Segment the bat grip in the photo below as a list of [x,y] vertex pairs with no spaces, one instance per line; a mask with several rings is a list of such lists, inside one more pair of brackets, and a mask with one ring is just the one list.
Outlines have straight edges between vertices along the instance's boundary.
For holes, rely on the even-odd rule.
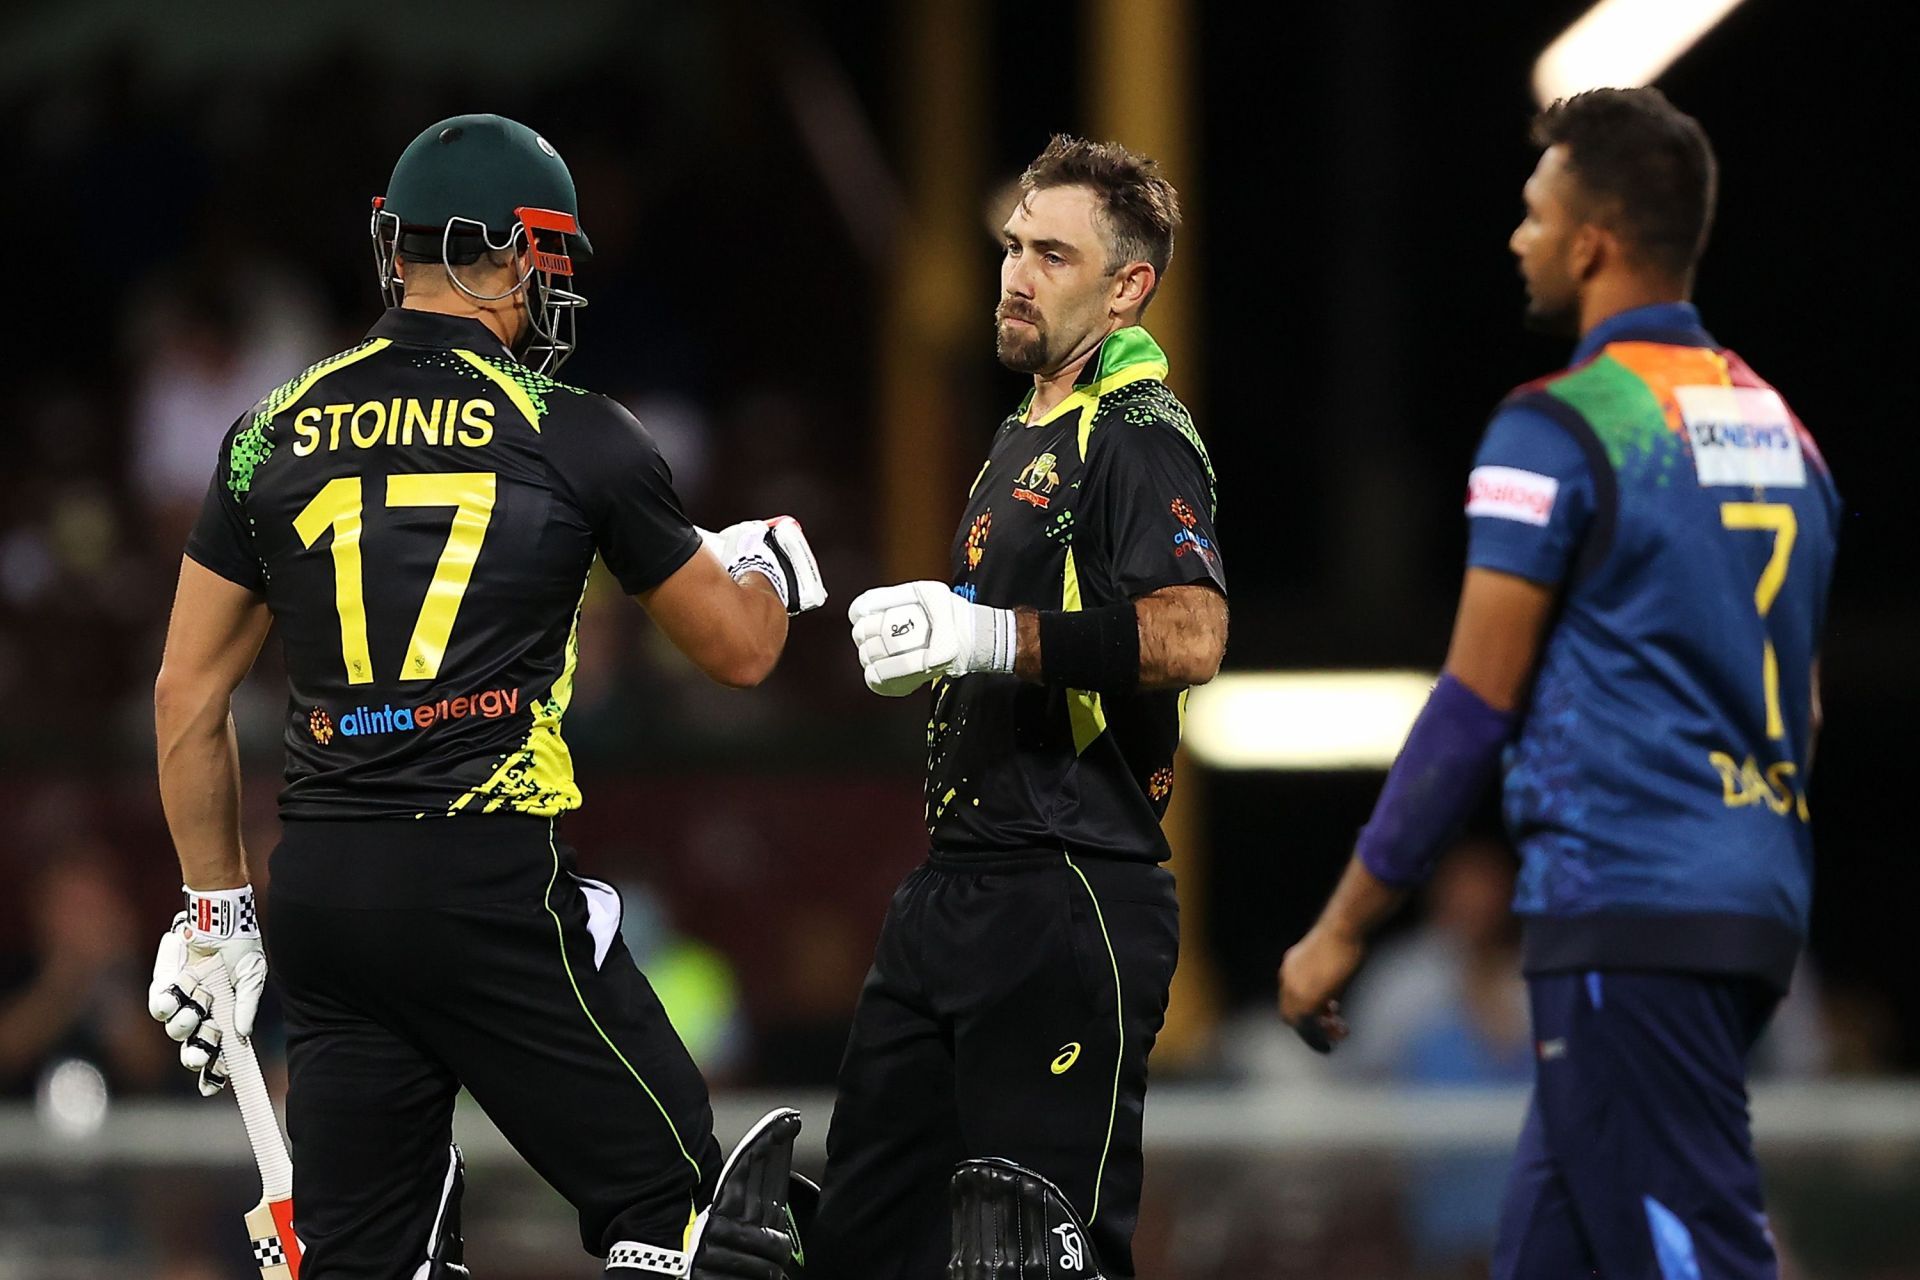
[[198,976],[213,996],[214,1021],[222,1033],[221,1052],[262,1181],[263,1195],[267,1201],[282,1200],[292,1195],[292,1166],[250,1038],[239,1036],[233,1029],[235,998],[231,977],[224,964],[216,958]]

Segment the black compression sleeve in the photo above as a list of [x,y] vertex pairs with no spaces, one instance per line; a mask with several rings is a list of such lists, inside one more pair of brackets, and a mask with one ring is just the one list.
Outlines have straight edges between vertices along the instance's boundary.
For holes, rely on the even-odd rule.
[[1134,603],[1122,603],[1085,611],[1043,611],[1038,614],[1042,678],[1045,684],[1104,693],[1130,693],[1138,687],[1140,658],[1138,623]]

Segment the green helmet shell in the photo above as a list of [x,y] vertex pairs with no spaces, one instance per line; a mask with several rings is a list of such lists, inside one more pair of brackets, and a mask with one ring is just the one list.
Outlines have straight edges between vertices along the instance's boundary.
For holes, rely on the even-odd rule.
[[[494,114],[468,114],[445,119],[425,129],[401,154],[389,183],[382,208],[408,227],[439,229],[456,217],[484,224],[490,241],[502,244],[518,224],[515,209],[527,207],[559,211],[578,219],[577,195],[569,169],[548,141],[523,124]],[[592,253],[584,229],[571,239],[582,257]]]

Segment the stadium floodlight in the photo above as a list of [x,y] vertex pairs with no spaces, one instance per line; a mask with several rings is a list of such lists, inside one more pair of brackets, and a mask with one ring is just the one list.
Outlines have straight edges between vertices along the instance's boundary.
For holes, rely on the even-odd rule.
[[1224,674],[1190,694],[1183,740],[1196,760],[1215,769],[1306,770],[1383,769],[1392,763],[1436,680],[1431,672],[1391,671],[1298,671]]
[[1600,0],[1548,46],[1535,65],[1533,79],[1536,97],[1542,106],[1588,89],[1603,87],[1630,88],[1649,84],[1740,4],[1742,0]]

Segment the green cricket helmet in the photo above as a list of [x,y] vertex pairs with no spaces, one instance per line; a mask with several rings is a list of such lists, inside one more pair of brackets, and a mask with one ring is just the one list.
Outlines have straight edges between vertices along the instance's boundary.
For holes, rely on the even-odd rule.
[[[591,256],[591,245],[579,224],[576,190],[569,169],[549,142],[527,126],[494,114],[456,116],[428,127],[405,149],[395,167],[385,195],[373,198],[372,236],[382,290],[389,306],[399,305],[405,289],[393,266],[396,259],[443,264],[453,285],[477,301],[495,301],[520,291],[531,325],[520,356],[543,373],[555,371],[574,348],[574,314],[587,300],[556,282],[573,276],[573,258]],[[511,289],[491,296],[474,291],[458,271],[491,251],[528,252],[526,271]]]

